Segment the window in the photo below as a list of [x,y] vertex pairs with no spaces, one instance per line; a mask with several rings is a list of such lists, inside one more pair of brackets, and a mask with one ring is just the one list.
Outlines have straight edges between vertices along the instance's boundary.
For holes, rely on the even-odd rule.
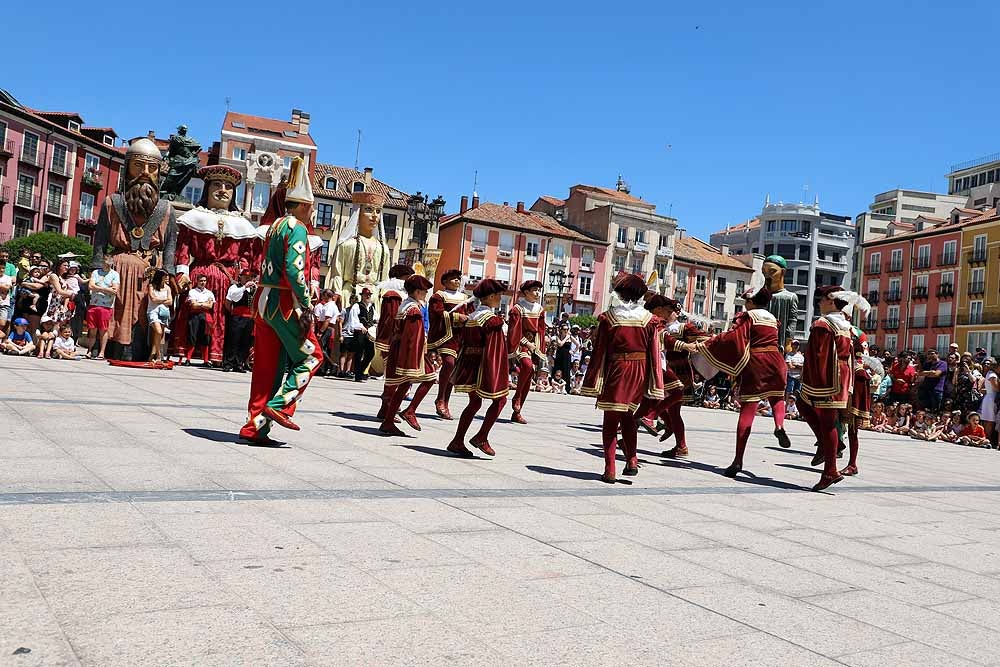
[[364,192],[365,187],[364,182],[360,181],[355,181],[352,186],[352,192]]
[[979,235],[974,238],[974,245],[973,247],[975,257],[985,257],[986,251],[986,245],[987,239],[986,235]]
[[324,239],[320,251],[321,255],[320,256],[322,264],[328,264],[329,260],[330,239]]
[[724,294],[726,290],[726,278],[722,277],[718,277],[717,279],[716,292],[719,293]]
[[808,270],[804,269],[799,269],[796,273],[797,277],[796,284],[801,285],[809,285]]
[[245,161],[246,159],[247,152],[245,148],[238,147],[234,147],[232,153],[232,160]]
[[289,156],[283,156],[283,168],[288,171],[291,167],[293,158]]
[[885,349],[890,352],[895,353],[897,352],[897,334],[887,334],[885,342]]
[[613,262],[613,266],[616,273],[624,270],[626,260],[624,256],[619,254],[614,257]]
[[94,220],[95,197],[91,194],[85,192],[81,194],[80,201],[79,220]]
[[742,280],[736,280],[736,292],[737,296],[741,296],[745,291],[745,282]]
[[537,261],[540,247],[540,241],[535,238],[530,238],[526,241],[525,252],[526,259]]
[[667,268],[668,268],[666,263],[658,263],[655,265],[655,269],[659,278],[661,279],[665,279],[668,273]]
[[592,268],[594,264],[595,252],[593,248],[585,247],[581,251],[581,268],[588,270]]
[[507,254],[504,256],[509,256],[512,254],[514,247],[514,235],[510,232],[501,232],[499,239],[499,251]]
[[891,251],[890,270],[894,271],[897,270],[901,270],[902,266],[902,249],[894,249]]
[[470,282],[474,282],[484,279],[485,263],[480,260],[470,260],[469,267],[469,276]]
[[60,174],[65,174],[67,170],[67,147],[61,144],[53,143],[52,146],[52,159],[51,166],[53,171]]
[[938,350],[939,354],[946,354],[949,348],[951,340],[950,339],[950,335],[946,334],[937,334],[936,339],[935,348]]
[[881,253],[872,253],[869,258],[869,273],[876,273],[880,272],[881,260]]
[[707,275],[699,272],[696,276],[695,290],[705,291],[707,284]]
[[26,131],[23,134],[22,156],[28,161],[34,163],[37,157],[39,138],[39,136]]
[[103,144],[114,147],[115,143],[115,138],[111,135],[104,134],[103,139]]
[[472,230],[472,252],[484,252],[488,242],[488,229],[475,227]]
[[523,269],[523,281],[538,280],[538,269]]
[[669,236],[665,234],[660,234],[658,240],[658,248],[667,248],[669,244]]
[[688,278],[688,273],[686,269],[677,270],[675,282],[675,286],[681,287],[683,290],[687,290]]
[[6,147],[6,141],[5,143],[6,137],[7,125],[4,121],[0,121],[0,147]]
[[705,301],[704,297],[696,297],[694,300],[694,310],[695,314],[700,315],[705,315]]
[[772,220],[773,221],[768,221],[767,224],[766,231],[769,233],[776,232],[777,222]]
[[193,185],[189,185],[185,187],[183,195],[189,202],[196,204],[201,200],[203,189],[201,186]]
[[925,293],[928,287],[929,279],[929,275],[923,274],[915,277],[915,287],[922,288]]
[[901,278],[894,278],[889,280],[889,291],[896,294],[900,293],[901,287]]
[[24,174],[19,174],[18,178],[17,197],[17,205],[28,207],[33,207],[33,199],[34,177]]
[[879,282],[876,278],[876,280],[869,280],[867,284],[867,292],[870,293],[874,292],[878,292],[879,288]]
[[636,243],[646,243],[646,234],[645,230],[637,229],[635,233],[635,239]]
[[978,267],[971,270],[970,290],[982,290],[985,282],[985,268],[981,267]]
[[14,237],[17,238],[26,236],[30,234],[32,230],[32,221],[30,218],[21,216],[15,216],[14,221]]
[[318,227],[332,228],[334,215],[334,205],[327,203],[318,203],[316,210],[317,210],[316,223]]
[[925,268],[930,266],[931,250],[931,246],[929,245],[922,245],[918,247],[917,264],[917,268]]
[[632,260],[631,267],[631,273],[642,273],[643,265],[642,259],[636,258]]
[[890,305],[887,310],[887,321],[898,323],[900,310],[898,305]]
[[592,290],[592,276],[579,276],[579,296],[584,297],[590,297]]
[[627,229],[623,227],[619,227],[617,233],[617,242],[620,244],[625,244],[627,241]]
[[63,187],[55,184],[49,184],[47,196],[47,202],[46,209],[48,213],[55,215],[61,215],[62,211]]
[[382,220],[387,240],[388,239],[395,239],[397,236],[398,214],[387,213],[383,212]]
[[243,209],[245,200],[246,186],[245,182],[241,182],[236,188],[235,193],[235,200],[238,208],[241,210]]
[[270,186],[266,183],[254,183],[252,193],[252,210],[256,212],[265,212],[270,196]]
[[945,272],[940,274],[941,280],[942,285],[948,284],[949,286],[954,284],[954,272]]
[[511,264],[496,264],[495,276],[496,280],[509,284],[511,283]]
[[970,301],[969,318],[968,324],[978,324],[982,323],[983,307],[983,300]]
[[798,220],[780,220],[780,230],[783,232],[798,232]]
[[324,188],[330,190],[336,190],[338,187],[338,182],[336,178],[332,176],[327,176],[324,181]]
[[100,158],[97,156],[89,154],[85,154],[85,170],[91,172],[95,173],[99,172],[100,166]]
[[553,263],[558,264],[565,264],[565,248],[562,244],[558,243],[551,244],[552,258]]

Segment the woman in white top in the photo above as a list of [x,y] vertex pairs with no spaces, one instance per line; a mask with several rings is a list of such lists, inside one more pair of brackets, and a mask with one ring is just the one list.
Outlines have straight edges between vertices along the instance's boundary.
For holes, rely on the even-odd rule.
[[170,307],[173,297],[166,271],[157,268],[147,287],[147,318],[150,326],[151,338],[151,347],[150,362],[161,362],[161,352],[162,342],[165,334],[169,333],[170,314]]
[[985,381],[985,390],[980,409],[981,422],[986,434],[987,439],[991,439],[997,417],[996,400],[998,392],[1000,392],[1000,381],[997,374],[996,367],[997,361],[991,357],[984,361]]

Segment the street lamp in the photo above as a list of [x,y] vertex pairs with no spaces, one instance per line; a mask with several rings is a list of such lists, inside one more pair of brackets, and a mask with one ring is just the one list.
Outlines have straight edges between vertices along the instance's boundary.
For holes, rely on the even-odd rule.
[[562,313],[561,309],[564,290],[567,288],[572,289],[572,285],[575,277],[573,273],[567,273],[560,269],[549,272],[549,285],[550,289],[555,290],[557,298],[556,321],[560,318]]
[[444,215],[446,201],[439,195],[433,200],[429,200],[430,197],[419,192],[409,197],[407,201],[407,215],[413,231],[413,236],[418,246],[419,260],[422,262],[429,232],[438,221],[440,217]]

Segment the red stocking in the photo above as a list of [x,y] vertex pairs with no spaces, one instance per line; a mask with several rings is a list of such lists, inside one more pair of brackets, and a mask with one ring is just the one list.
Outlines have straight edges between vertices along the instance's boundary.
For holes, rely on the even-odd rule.
[[602,428],[602,441],[604,453],[605,465],[604,475],[610,478],[614,478],[616,474],[616,452],[617,432],[620,419],[623,413],[617,412],[605,411]]
[[859,447],[858,428],[856,421],[854,421],[848,426],[849,448],[849,461],[848,466],[853,467],[857,467],[857,459]]
[[534,375],[534,366],[532,358],[528,357],[520,360],[518,364],[518,380],[513,402],[513,408],[514,412],[520,412],[523,406],[529,391]]
[[410,387],[410,383],[403,383],[390,388],[394,390],[386,406],[382,424],[383,428],[389,430],[394,429],[395,416],[399,409]]
[[686,449],[685,425],[681,416],[681,403],[677,402],[670,406],[667,413],[667,423],[668,429],[671,429],[675,437],[675,443],[678,448]]
[[835,477],[839,474],[836,465],[836,457],[838,442],[838,437],[836,425],[837,421],[837,411],[828,409],[816,409],[805,401],[801,401],[799,408],[800,413],[810,426],[818,442],[824,457],[824,476]]
[[384,384],[381,399],[381,407],[379,413],[378,413],[380,417],[384,417],[395,393],[396,385]]
[[637,426],[635,418],[631,413],[623,413],[620,418],[622,430],[622,441],[627,467],[634,468],[638,466],[637,457]]
[[482,404],[482,399],[475,392],[469,394],[469,404],[461,414],[455,436],[454,435],[453,442],[464,443],[465,437],[472,422],[475,416]]
[[489,433],[499,416],[502,409],[506,404],[507,400],[505,396],[500,398],[494,399],[487,411],[480,429],[476,436],[476,440],[488,440]]
[[436,402],[448,402],[451,392],[451,379],[456,360],[453,356],[445,354],[440,354],[441,363],[441,367],[439,372],[438,381],[439,388],[436,400]]
[[410,402],[406,412],[410,414],[414,414],[418,406],[430,390],[434,383],[432,382],[423,382],[419,384]]
[[745,452],[748,440],[750,435],[758,404],[756,400],[749,402],[740,402],[740,416],[738,421],[737,432],[736,453],[734,462],[742,467]]
[[783,423],[786,412],[786,405],[783,397],[771,397],[768,399],[772,409],[773,418],[776,429],[783,429]]

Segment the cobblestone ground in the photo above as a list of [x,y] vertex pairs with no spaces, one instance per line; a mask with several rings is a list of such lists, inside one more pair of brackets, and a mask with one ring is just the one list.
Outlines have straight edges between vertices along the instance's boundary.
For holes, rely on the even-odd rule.
[[819,475],[808,465],[813,441],[803,423],[790,423],[793,449],[778,449],[769,419],[758,418],[746,463],[751,476],[732,481],[718,474],[731,460],[736,414],[685,408],[692,461],[664,462],[656,439],[640,433],[641,472],[632,485],[602,485],[598,414],[587,399],[531,395],[524,413],[531,426],[508,424],[508,410],[494,432],[495,460],[455,460],[441,452],[455,424],[434,419],[428,398],[419,437],[385,440],[374,434],[379,384],[316,379],[297,417],[303,431],[278,433],[288,447],[270,450],[239,445],[233,436],[243,419],[249,377],[192,368],[157,373],[111,368],[95,362],[46,362],[0,357],[4,438],[0,447],[0,662],[4,665],[582,665],[1000,665],[1000,456],[995,452],[863,433],[861,474],[820,495],[804,491]]

